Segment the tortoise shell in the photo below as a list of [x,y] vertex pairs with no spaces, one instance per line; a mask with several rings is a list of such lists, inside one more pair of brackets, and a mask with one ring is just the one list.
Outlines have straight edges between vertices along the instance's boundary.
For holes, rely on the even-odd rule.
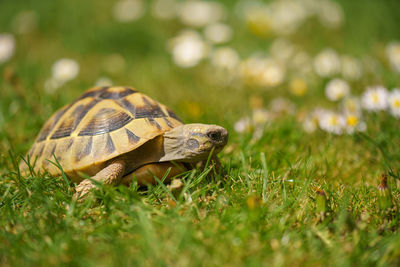
[[[43,126],[35,142],[28,153],[31,162],[36,161],[34,170],[45,170],[54,175],[60,174],[60,169],[50,162],[56,158],[67,174],[76,174],[82,170],[86,170],[95,165],[99,165],[118,156],[136,149],[149,140],[154,138],[175,127],[183,124],[179,118],[169,108],[132,88],[124,87],[97,87],[87,91],[73,102],[57,111]],[[22,171],[28,169],[24,161],[20,167]]]

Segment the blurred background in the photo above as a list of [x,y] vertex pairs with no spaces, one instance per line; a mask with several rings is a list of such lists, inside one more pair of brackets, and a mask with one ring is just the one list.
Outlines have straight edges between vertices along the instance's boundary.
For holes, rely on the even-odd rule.
[[376,1],[368,0],[277,0],[273,1],[231,0],[211,1],[185,0],[121,0],[117,1],[95,0],[80,1],[76,0],[2,0],[0,4],[0,119],[2,150],[16,144],[17,152],[26,151],[43,123],[52,113],[78,96],[88,88],[98,85],[121,85],[132,86],[174,109],[187,122],[219,123],[239,136],[243,134],[254,140],[261,139],[267,126],[283,118],[303,134],[328,133],[335,135],[349,135],[374,128],[375,118],[391,118],[397,123],[400,113],[400,91],[394,88],[400,87],[400,2],[395,0]]

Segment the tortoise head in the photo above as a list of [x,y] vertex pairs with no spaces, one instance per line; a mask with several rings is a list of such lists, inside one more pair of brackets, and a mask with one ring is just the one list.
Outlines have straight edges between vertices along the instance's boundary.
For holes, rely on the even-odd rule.
[[221,151],[226,144],[228,139],[228,133],[226,129],[220,126],[216,125],[199,124],[188,124],[177,127],[165,133],[164,134],[164,152],[165,154],[161,161],[168,161],[173,160],[185,162],[195,162],[207,159],[212,150],[215,155]]

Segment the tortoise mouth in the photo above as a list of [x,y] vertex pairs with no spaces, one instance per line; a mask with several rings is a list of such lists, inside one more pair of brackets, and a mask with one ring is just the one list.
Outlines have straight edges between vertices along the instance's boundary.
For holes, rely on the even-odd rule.
[[213,144],[214,145],[210,148],[207,148],[203,150],[201,150],[201,153],[207,155],[207,156],[211,153],[216,154],[223,150],[224,146],[225,148],[226,142],[223,143]]

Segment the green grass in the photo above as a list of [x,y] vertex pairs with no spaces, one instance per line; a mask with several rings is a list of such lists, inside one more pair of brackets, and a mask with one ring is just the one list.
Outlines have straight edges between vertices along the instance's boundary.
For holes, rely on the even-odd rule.
[[[174,66],[165,49],[167,39],[175,35],[181,26],[175,21],[163,24],[146,16],[138,23],[123,25],[111,20],[109,1],[6,1],[0,2],[0,32],[12,32],[12,19],[19,10],[34,9],[39,15],[38,29],[30,34],[17,37],[16,54],[10,62],[0,67],[0,266],[47,266],[51,265],[84,266],[138,265],[149,266],[351,266],[396,266],[400,265],[399,205],[400,121],[386,114],[367,114],[368,131],[363,134],[336,136],[319,131],[312,134],[304,133],[294,116],[284,116],[266,126],[263,137],[257,141],[252,140],[251,134],[238,134],[233,129],[234,123],[245,114],[250,114],[249,97],[257,95],[267,103],[277,94],[289,97],[285,90],[263,91],[256,88],[235,88],[215,84],[206,63],[186,71]],[[112,78],[115,84],[131,85],[172,108],[187,122],[217,123],[226,127],[231,132],[228,147],[220,154],[223,170],[220,175],[209,175],[210,169],[197,169],[183,175],[184,189],[179,195],[172,194],[166,186],[159,184],[145,190],[135,187],[113,187],[101,186],[83,203],[73,202],[74,186],[64,177],[52,177],[44,173],[21,176],[17,168],[20,158],[29,148],[42,125],[52,113],[78,96],[104,74]],[[347,54],[380,56],[379,44],[400,38],[396,16],[397,1],[360,1],[340,1],[345,9],[347,24],[343,29],[326,33],[320,26],[308,25],[305,30],[293,38],[310,51],[317,51],[328,45]],[[81,71],[78,77],[53,94],[46,94],[42,86],[50,74],[51,64],[61,57],[72,57],[80,63]],[[231,45],[245,55],[269,45],[272,40],[260,40],[250,34],[242,23],[230,18],[237,32]],[[382,67],[378,73],[352,85],[358,93],[369,83],[383,82],[389,86],[400,86],[399,76]],[[304,99],[292,99],[298,107],[299,113],[317,103],[324,103],[321,80]],[[126,68],[118,73],[108,73],[103,64],[105,56],[118,52],[126,58]],[[388,174],[388,190],[383,192],[377,189],[382,173]],[[201,112],[194,112],[189,106],[195,104]],[[389,200],[388,193],[392,196],[387,206],[381,203]],[[230,7],[231,1],[221,1]],[[376,18],[373,23],[368,17]]]

